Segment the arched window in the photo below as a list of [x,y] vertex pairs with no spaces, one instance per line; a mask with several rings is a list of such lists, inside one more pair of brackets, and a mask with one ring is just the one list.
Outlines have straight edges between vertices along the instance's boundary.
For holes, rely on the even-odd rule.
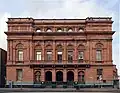
[[70,28],[69,27],[68,32],[73,32],[72,28]]
[[47,28],[46,32],[51,32],[53,31],[49,28]]
[[96,45],[96,61],[102,61],[102,49],[103,45],[99,43],[97,44]]
[[35,46],[35,60],[41,60],[42,51],[41,53],[41,51],[42,49],[40,45],[36,45],[38,46]]
[[62,63],[62,45],[57,45],[57,59],[58,63]]
[[37,27],[36,32],[41,32],[40,28],[38,28]]
[[84,30],[84,28],[80,27],[79,30],[79,32],[83,32]]
[[16,45],[16,53],[17,59],[19,62],[23,61],[23,45],[20,43]]
[[35,82],[40,82],[40,78],[41,74],[40,71],[36,71],[34,75],[35,77]]
[[83,62],[84,58],[84,54],[85,46],[80,44],[78,47],[78,62]]
[[67,48],[67,55],[68,63],[72,63],[73,61],[73,54],[74,56],[73,52],[74,54],[74,49],[73,45],[68,45]]
[[84,82],[84,76],[85,78],[84,73],[85,72],[81,71],[79,72],[78,73],[78,81],[80,82]]
[[52,45],[47,45],[45,48],[46,54],[45,58],[46,57],[45,59],[48,61],[52,61]]
[[62,32],[62,30],[63,29],[59,28],[58,27],[57,32]]

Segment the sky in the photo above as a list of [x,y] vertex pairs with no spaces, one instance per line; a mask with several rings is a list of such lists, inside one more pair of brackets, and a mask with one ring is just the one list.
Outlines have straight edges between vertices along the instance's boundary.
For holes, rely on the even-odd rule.
[[120,5],[120,0],[0,0],[0,48],[7,50],[7,43],[6,38],[7,38],[4,32],[7,31],[7,23],[6,25],[7,18],[12,17],[25,17],[42,18],[77,18],[96,17],[112,17],[113,22],[114,21],[113,25],[112,30],[117,32],[113,35],[113,48],[112,46],[113,52],[113,64],[115,64],[118,70],[118,74],[120,75],[120,37],[120,8],[119,3]]

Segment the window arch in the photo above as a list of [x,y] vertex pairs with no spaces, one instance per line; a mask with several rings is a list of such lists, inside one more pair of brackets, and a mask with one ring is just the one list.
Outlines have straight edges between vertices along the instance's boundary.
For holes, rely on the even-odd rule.
[[51,28],[47,28],[46,32],[52,32]]
[[73,32],[73,29],[72,28],[68,28],[68,32]]
[[79,32],[83,32],[84,30],[83,26],[82,28],[81,26],[78,30]]
[[57,28],[57,32],[62,32],[62,29],[61,28]]
[[37,27],[36,32],[41,32],[40,28],[38,28]]
[[23,62],[23,44],[20,43],[16,45],[16,53],[17,61],[21,62],[22,60]]

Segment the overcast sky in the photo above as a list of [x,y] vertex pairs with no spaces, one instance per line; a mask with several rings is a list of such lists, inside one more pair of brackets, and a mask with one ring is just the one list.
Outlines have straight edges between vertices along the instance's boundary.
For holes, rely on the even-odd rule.
[[24,17],[43,18],[77,18],[96,17],[112,17],[113,22],[114,20],[113,27],[113,31],[117,31],[116,32],[113,36],[113,62],[116,66],[117,65],[119,76],[120,74],[120,48],[119,50],[120,44],[120,32],[119,34],[120,28],[119,29],[120,21],[120,17],[119,19],[120,13],[120,5],[119,7],[120,0],[0,0],[0,47],[6,50],[7,50],[7,45],[6,36],[3,31],[7,31],[7,26],[5,22],[5,20],[6,22],[8,17]]

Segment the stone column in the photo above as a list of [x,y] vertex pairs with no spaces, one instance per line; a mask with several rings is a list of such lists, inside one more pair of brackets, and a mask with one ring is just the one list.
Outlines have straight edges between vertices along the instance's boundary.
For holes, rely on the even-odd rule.
[[55,67],[52,71],[52,82],[55,82],[56,80],[56,74]]
[[78,81],[78,70],[77,67],[74,71],[74,81]]
[[43,81],[44,83],[45,79],[45,72],[43,67],[41,70],[41,81]]
[[67,82],[67,70],[65,68],[63,71],[63,82]]

